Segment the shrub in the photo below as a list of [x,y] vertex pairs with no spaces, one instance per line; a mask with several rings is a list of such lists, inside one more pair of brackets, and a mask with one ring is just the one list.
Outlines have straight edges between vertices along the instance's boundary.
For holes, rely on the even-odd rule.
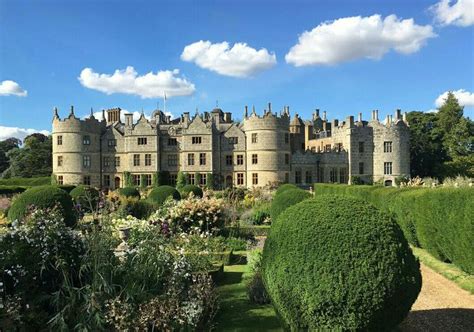
[[202,189],[197,186],[193,185],[186,185],[179,191],[180,193],[182,198],[187,198],[191,192],[193,193],[195,197],[203,198],[203,193]]
[[[49,319],[48,315],[51,308],[50,298],[53,293],[59,291],[66,275],[78,275],[81,259],[85,252],[85,248],[80,235],[75,231],[65,225],[61,212],[56,209],[47,209],[45,210],[35,210],[28,218],[28,222],[15,225],[0,237],[0,269],[3,288],[2,326],[7,330],[40,330],[46,327]],[[15,327],[8,327],[8,321],[14,322]],[[63,273],[67,269],[67,274]]]
[[23,178],[16,178],[0,179],[0,185],[22,186],[32,187],[33,186],[38,186],[47,185],[51,184],[51,179],[50,175],[45,177],[41,177]]
[[60,205],[60,210],[67,226],[73,226],[76,222],[76,214],[73,207],[73,203],[70,195],[63,190],[55,186],[49,185],[33,187],[20,194],[13,202],[8,213],[8,217],[10,221],[18,220],[22,220],[28,212],[29,206],[33,205],[38,208],[51,208],[56,205]]
[[153,203],[146,200],[141,200],[135,197],[123,197],[120,201],[119,213],[124,216],[130,215],[136,218],[141,219],[145,219],[149,217],[156,209]]
[[70,192],[70,194],[75,204],[79,204],[81,208],[87,211],[93,211],[97,209],[97,205],[99,200],[99,192],[95,188],[83,185],[79,185]]
[[270,212],[272,220],[276,220],[277,217],[285,210],[289,207],[313,196],[308,192],[304,190],[300,189],[288,189],[275,196],[272,202]]
[[149,193],[148,198],[151,201],[160,205],[164,203],[169,196],[175,200],[180,200],[181,198],[180,193],[174,188],[173,187],[164,185],[165,186],[160,186],[155,188]]
[[9,185],[0,185],[0,195],[11,195],[24,192],[27,188],[23,186]]
[[275,195],[278,195],[286,191],[286,190],[297,189],[299,188],[296,185],[287,183],[289,184],[284,184],[278,187],[278,189],[276,191]]
[[287,209],[273,224],[270,234],[264,246],[262,270],[264,282],[276,310],[283,323],[292,330],[356,330],[389,331],[396,327],[407,315],[421,288],[421,276],[418,262],[413,255],[399,227],[391,218],[363,200],[348,197],[327,195],[304,201]]
[[261,225],[270,221],[271,209],[271,203],[269,202],[265,202],[254,208],[250,217],[251,223],[254,225]]
[[140,194],[138,190],[136,188],[132,187],[125,187],[118,190],[120,196],[127,197],[131,197],[140,198]]
[[58,185],[58,187],[64,190],[68,193],[69,193],[75,188],[77,187],[74,185]]
[[176,186],[176,187],[178,190],[183,187],[187,184],[187,174],[183,172],[179,171],[177,175]]
[[394,188],[385,188],[369,186],[353,186],[318,184],[314,186],[316,195],[337,193],[362,198],[393,215],[408,241],[412,244],[425,249],[432,255],[441,260],[451,262],[455,264],[468,273],[474,273],[474,252],[471,247],[474,242],[473,222],[474,204],[472,198],[474,194],[474,188],[446,188],[442,187],[430,188],[413,187],[400,189]]
[[264,304],[270,304],[270,298],[265,288],[262,278],[261,272],[256,272],[251,276],[250,280],[246,283],[247,293],[250,302],[263,305]]
[[207,173],[207,177],[206,186],[208,189],[214,190],[216,186],[215,183],[214,174],[212,173]]

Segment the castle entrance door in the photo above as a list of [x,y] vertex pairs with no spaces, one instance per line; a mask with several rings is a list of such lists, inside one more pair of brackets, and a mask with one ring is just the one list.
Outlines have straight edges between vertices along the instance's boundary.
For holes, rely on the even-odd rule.
[[120,188],[120,177],[115,177],[114,182],[114,188],[116,189]]
[[229,174],[226,178],[225,182],[225,186],[228,188],[232,187],[233,183],[232,176],[230,175]]

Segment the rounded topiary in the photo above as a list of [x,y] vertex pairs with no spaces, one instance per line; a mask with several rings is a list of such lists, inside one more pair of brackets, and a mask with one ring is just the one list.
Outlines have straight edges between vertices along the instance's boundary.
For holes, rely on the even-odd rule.
[[195,197],[203,198],[203,192],[201,188],[195,185],[184,185],[186,186],[182,187],[180,191],[181,197],[186,198],[188,197],[191,192],[193,193]]
[[97,204],[99,200],[99,194],[98,190],[94,188],[89,186],[80,185],[69,192],[75,204],[79,204],[82,209],[89,211],[95,210],[97,208]]
[[279,316],[287,327],[292,330],[333,330],[390,331],[406,317],[421,288],[421,276],[418,262],[413,255],[398,225],[387,215],[365,201],[354,198],[332,195],[325,195],[304,201],[289,208],[274,222],[264,247],[262,269],[264,283]]
[[282,185],[277,188],[275,195],[278,195],[282,193],[287,190],[298,189],[298,187],[296,185],[287,183]]
[[272,220],[276,220],[279,215],[289,207],[313,196],[307,191],[301,189],[295,188],[297,189],[288,189],[275,196],[271,204],[270,213]]
[[127,197],[131,197],[140,198],[140,194],[138,190],[136,188],[132,187],[125,187],[118,190],[120,196]]
[[155,188],[149,193],[148,198],[150,200],[155,203],[159,204],[163,204],[166,200],[169,197],[171,197],[175,200],[180,200],[181,196],[179,192],[173,187],[167,185],[163,185]]
[[11,221],[18,220],[22,220],[28,212],[28,208],[32,205],[39,208],[51,208],[58,204],[60,207],[66,225],[73,226],[76,222],[77,217],[73,206],[73,202],[70,195],[65,191],[53,185],[44,185],[30,188],[16,198],[13,202],[8,212],[8,219]]

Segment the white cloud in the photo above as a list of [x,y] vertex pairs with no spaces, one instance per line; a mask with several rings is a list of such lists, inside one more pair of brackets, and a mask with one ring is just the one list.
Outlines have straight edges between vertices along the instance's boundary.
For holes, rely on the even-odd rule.
[[184,96],[193,94],[195,90],[195,85],[188,81],[186,78],[178,76],[180,70],[166,71],[158,71],[155,75],[152,71],[140,77],[133,67],[129,66],[124,70],[116,70],[112,75],[106,74],[100,74],[95,72],[90,68],[86,68],[82,70],[78,79],[83,86],[109,94],[118,93],[137,95],[143,98],[162,98],[165,92],[167,97],[180,96]]
[[0,83],[0,96],[5,96],[14,95],[18,96],[23,97],[27,96],[27,91],[21,88],[19,84],[13,81],[9,80],[5,80]]
[[209,41],[205,41],[201,40],[185,47],[181,55],[181,60],[189,62],[193,62],[200,67],[206,69],[216,72],[222,75],[241,78],[252,76],[262,71],[270,68],[276,64],[276,57],[274,53],[270,53],[264,48],[257,50],[249,46],[245,43],[236,43],[230,48],[229,42],[225,42],[213,44]]
[[436,21],[442,25],[453,25],[465,27],[469,26],[474,24],[474,0],[459,0],[451,6],[451,0],[442,0],[428,9],[434,13]]
[[400,19],[395,15],[387,16],[384,20],[379,14],[368,17],[359,16],[342,18],[332,21],[322,23],[310,31],[303,32],[299,37],[298,43],[292,47],[285,57],[287,62],[296,66],[315,65],[331,65],[361,58],[380,59],[392,49],[400,54],[408,54],[416,52],[425,45],[427,39],[437,36],[430,25],[422,26],[415,24],[414,19]]
[[0,141],[4,140],[8,138],[13,137],[17,138],[23,141],[24,138],[29,135],[35,133],[40,133],[45,135],[49,135],[50,134],[48,130],[28,129],[24,128],[12,127],[0,126]]
[[[474,93],[472,93],[463,89],[460,89],[456,91],[452,91],[452,92],[457,99],[460,105],[463,106],[474,106]],[[449,91],[447,91],[438,96],[434,104],[438,107],[442,106],[444,103]]]

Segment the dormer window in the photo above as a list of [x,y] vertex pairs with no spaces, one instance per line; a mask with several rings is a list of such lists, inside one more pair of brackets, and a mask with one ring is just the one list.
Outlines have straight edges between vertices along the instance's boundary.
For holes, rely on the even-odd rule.
[[228,142],[231,146],[232,145],[238,144],[238,137],[230,137],[228,138]]
[[177,138],[168,138],[168,145],[171,146],[176,146],[177,144]]
[[147,138],[145,137],[139,137],[138,140],[138,145],[147,145]]
[[83,135],[83,145],[90,145],[91,142],[90,137],[89,135],[85,135],[84,137]]
[[202,142],[202,137],[198,136],[193,136],[192,139],[192,144],[201,144]]

